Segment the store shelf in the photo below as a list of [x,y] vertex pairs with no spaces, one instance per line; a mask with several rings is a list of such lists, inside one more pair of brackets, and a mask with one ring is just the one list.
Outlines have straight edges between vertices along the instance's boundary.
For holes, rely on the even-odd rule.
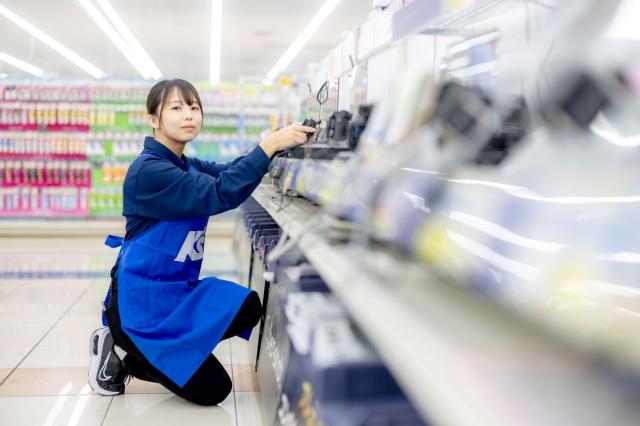
[[392,43],[396,42],[416,33],[438,33],[455,31],[457,27],[463,24],[474,17],[494,7],[504,3],[508,0],[479,0],[473,5],[464,8],[458,11],[443,14],[441,10],[441,1],[435,0],[415,0],[394,13],[392,20]]
[[603,424],[604,419],[618,419],[617,424],[640,424],[640,406],[629,402],[629,387],[622,387],[611,367],[603,367],[590,356],[559,340],[552,334],[479,296],[435,279],[423,265],[396,256],[382,249],[365,249],[349,245],[332,244],[325,239],[321,230],[308,229],[317,219],[320,208],[303,199],[283,199],[272,184],[263,182],[252,195],[271,215],[285,233],[296,239],[306,256],[345,306],[354,320],[380,354],[409,397],[424,416],[437,424],[449,425],[560,424]]
[[357,61],[353,62],[351,66],[338,73],[335,77],[340,78],[346,75],[359,65],[365,63],[375,56],[397,43],[402,41],[415,34],[440,34],[444,33],[460,35],[469,32],[463,29],[465,22],[494,7],[504,4],[508,0],[479,0],[474,4],[453,12],[442,14],[441,0],[415,0],[393,13],[390,17],[390,34],[389,38],[357,54]]
[[440,13],[440,0],[416,0],[395,12],[392,18],[392,42],[398,41],[412,34],[424,29],[427,25],[436,19]]

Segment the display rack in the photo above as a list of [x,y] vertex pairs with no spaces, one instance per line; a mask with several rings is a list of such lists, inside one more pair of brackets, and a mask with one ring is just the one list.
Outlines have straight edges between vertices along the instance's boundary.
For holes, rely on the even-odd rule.
[[505,3],[508,0],[477,0],[471,5],[458,9],[450,7],[443,7],[440,1],[434,0],[416,0],[406,5],[394,13],[392,19],[392,32],[391,43],[404,39],[412,34],[419,33],[426,33],[430,34],[450,31],[454,31],[468,21],[479,15],[488,11],[495,7]]
[[640,408],[624,403],[629,388],[615,381],[615,372],[599,367],[592,355],[580,351],[539,326],[481,297],[447,284],[433,276],[424,265],[398,257],[383,249],[369,247],[365,250],[356,246],[330,243],[324,229],[309,225],[319,221],[320,208],[305,200],[283,198],[274,185],[264,181],[252,195],[278,224],[298,245],[382,357],[408,396],[425,417],[439,424],[473,425],[534,424],[597,424],[600,419],[615,418],[640,422]]
[[354,31],[353,37],[348,37],[329,53],[328,59],[330,71],[329,80],[340,78],[378,54],[384,51],[416,34],[439,34],[462,35],[470,33],[465,28],[465,24],[477,17],[508,2],[505,0],[480,0],[473,2],[463,2],[432,0],[414,0],[400,7],[388,9],[374,15]]

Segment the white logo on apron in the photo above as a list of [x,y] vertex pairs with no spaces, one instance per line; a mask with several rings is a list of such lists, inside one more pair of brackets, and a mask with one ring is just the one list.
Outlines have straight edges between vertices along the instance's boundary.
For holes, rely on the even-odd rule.
[[200,231],[191,231],[188,233],[178,254],[174,261],[184,262],[188,256],[193,261],[201,260],[204,255],[205,230]]

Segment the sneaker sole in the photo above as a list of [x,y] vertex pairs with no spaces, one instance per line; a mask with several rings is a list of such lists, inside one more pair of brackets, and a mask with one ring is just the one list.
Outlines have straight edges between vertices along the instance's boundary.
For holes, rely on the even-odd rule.
[[[97,375],[100,362],[90,362],[88,377],[88,382],[92,390],[98,394],[105,396],[110,396],[119,395],[121,392],[113,391],[109,391],[104,389],[99,386],[96,380]],[[96,356],[99,357],[102,352],[104,340],[101,336],[108,331],[106,328],[101,328],[96,330],[91,334],[89,348],[90,356],[90,360]],[[97,335],[100,336],[98,340],[98,355],[94,355],[92,350],[94,337]]]

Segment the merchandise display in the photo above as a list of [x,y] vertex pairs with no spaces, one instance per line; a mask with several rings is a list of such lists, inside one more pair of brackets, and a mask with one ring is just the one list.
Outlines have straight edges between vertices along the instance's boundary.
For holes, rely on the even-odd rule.
[[[300,423],[348,425],[368,425],[383,421],[390,424],[424,425],[422,420],[373,349],[349,318],[345,309],[304,257],[297,249],[291,249],[269,263],[268,255],[280,237],[280,230],[268,213],[251,198],[241,206],[246,232],[237,239],[251,240],[252,252],[243,255],[259,258],[262,265],[257,268],[255,263],[243,262],[245,266],[251,265],[249,275],[262,278],[266,269],[270,275],[265,287],[254,287],[261,295],[265,309],[260,332],[259,355],[256,360],[257,373],[260,380],[266,387],[263,391],[263,404],[269,424],[295,425]],[[274,231],[273,239],[263,242],[270,229]]]
[[563,331],[576,340],[603,347],[625,359],[638,360],[640,352],[632,339],[636,298],[631,294],[635,291],[633,262],[628,262],[637,249],[632,241],[615,237],[625,227],[624,236],[633,233],[634,224],[625,219],[635,210],[635,156],[629,147],[617,146],[591,130],[595,116],[611,117],[609,123],[624,123],[626,128],[640,125],[633,116],[636,92],[628,83],[636,72],[635,66],[625,70],[616,69],[595,78],[581,70],[558,81],[558,99],[545,107],[548,122],[545,129],[529,135],[499,168],[466,167],[443,179],[446,186],[438,203],[414,230],[416,237],[414,244],[418,257],[446,273],[455,276],[452,280],[482,293]]
[[[333,108],[316,141],[273,160],[260,202],[272,214],[295,205],[281,219],[284,233],[293,233],[302,257],[317,252],[316,245],[340,242],[360,256],[372,256],[383,265],[398,260],[441,283],[489,301],[517,321],[525,321],[591,355],[638,374],[640,350],[634,339],[638,310],[635,259],[638,248],[627,236],[636,233],[632,218],[637,204],[635,154],[640,123],[635,115],[638,105],[638,61],[614,53],[615,41],[601,37],[617,5],[602,6],[598,19],[588,5],[566,7],[553,34],[553,51],[533,56],[527,67],[505,66],[499,47],[505,43],[500,31],[480,29],[477,34],[464,34],[445,49],[439,72],[415,66],[400,74],[388,94],[371,106],[361,103],[358,111]],[[313,334],[300,324],[300,335],[289,333],[292,350],[286,357],[290,365],[300,363],[306,386],[314,382],[312,361],[299,361],[299,354],[309,350],[304,337]],[[318,268],[317,279],[334,276],[327,288],[347,293],[340,279],[329,271],[349,266],[324,265],[317,259],[304,268]],[[314,312],[313,303],[325,303],[333,309],[341,302],[323,302],[325,292],[302,303],[294,312]],[[372,267],[378,275],[388,276],[382,265],[353,258],[355,275]],[[283,397],[279,405],[282,419],[294,417],[295,401]],[[348,145],[351,150],[325,155],[310,152],[323,143],[332,148]],[[516,86],[506,89],[507,82],[532,78],[533,91]],[[296,213],[314,204],[315,214],[294,225]],[[330,83],[324,83],[316,97],[321,110],[328,97]],[[283,199],[273,204],[267,199],[272,182]],[[547,38],[533,44],[532,52],[548,50]],[[317,115],[308,99],[303,103],[308,117]],[[408,286],[401,277],[398,283],[384,282],[380,286]],[[588,48],[577,53],[573,47],[578,39]],[[346,312],[358,312],[360,305],[354,299]],[[530,69],[544,69],[544,75],[529,76]],[[298,320],[285,311],[286,321],[294,325]],[[340,337],[346,329],[340,326],[331,332]],[[422,414],[432,404],[425,397]],[[314,388],[313,396],[322,399],[321,390]],[[572,65],[566,68],[567,55],[571,55]],[[338,77],[338,84],[354,84]],[[367,67],[368,56],[357,67]],[[413,383],[408,372],[404,384]],[[367,335],[377,335],[372,325]],[[304,385],[296,396],[297,401],[304,392]],[[278,281],[287,283],[287,274]],[[588,21],[590,31],[582,31]],[[628,46],[635,53],[639,46]]]
[[[558,75],[557,89],[546,103],[538,101],[536,129],[532,129],[529,109],[524,98],[494,99],[482,88],[450,82],[435,86],[427,72],[405,75],[396,101],[387,101],[376,110],[363,134],[358,156],[335,167],[346,168],[341,181],[326,179],[335,163],[325,163],[323,171],[316,162],[298,159],[281,160],[273,163],[271,173],[285,194],[303,196],[318,204],[323,186],[339,187],[334,199],[324,199],[329,214],[351,221],[358,232],[354,238],[364,244],[384,244],[422,261],[449,280],[526,311],[546,323],[550,322],[574,337],[602,345],[626,358],[640,359],[636,346],[625,340],[634,321],[616,310],[633,315],[632,299],[628,293],[619,301],[612,296],[594,301],[595,294],[606,293],[604,286],[613,286],[625,292],[622,277],[614,278],[612,266],[604,260],[624,253],[631,257],[634,247],[616,246],[606,237],[625,222],[617,216],[630,214],[633,205],[634,157],[628,148],[616,146],[592,131],[593,120],[620,123],[631,134],[636,134],[631,112],[635,110],[635,66],[601,68],[593,76],[583,69],[567,76]],[[334,113],[328,134],[333,134],[338,117]],[[589,281],[577,290],[576,278]],[[542,254],[529,252],[538,249],[550,256],[546,261]],[[495,44],[495,33],[485,40]],[[495,87],[484,78],[483,87]],[[585,219],[592,215],[598,220],[594,223]],[[550,311],[557,311],[557,321]]]

